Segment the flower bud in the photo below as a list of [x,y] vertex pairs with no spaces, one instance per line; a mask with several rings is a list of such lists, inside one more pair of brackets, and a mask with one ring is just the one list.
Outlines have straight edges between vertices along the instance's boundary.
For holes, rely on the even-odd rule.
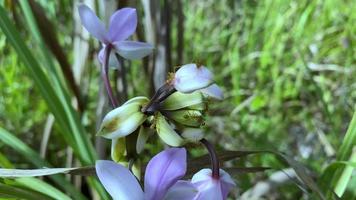
[[158,113],[157,112],[156,119],[156,129],[159,136],[165,143],[171,146],[181,146],[184,142],[183,138],[176,132],[166,120],[165,118],[162,114]]
[[109,139],[113,139],[123,137],[132,133],[145,121],[147,117],[140,111],[143,105],[148,102],[148,99],[144,100],[141,96],[139,100],[136,99],[131,100],[127,103],[109,112],[104,118],[98,133],[98,135],[102,136]]
[[170,111],[165,114],[168,118],[173,120],[183,125],[194,127],[199,127],[204,123],[204,119],[201,111],[196,110],[184,109],[182,110]]
[[202,93],[198,92],[190,93],[191,94],[186,94],[179,92],[175,92],[162,102],[161,106],[162,110],[176,110],[205,103]]

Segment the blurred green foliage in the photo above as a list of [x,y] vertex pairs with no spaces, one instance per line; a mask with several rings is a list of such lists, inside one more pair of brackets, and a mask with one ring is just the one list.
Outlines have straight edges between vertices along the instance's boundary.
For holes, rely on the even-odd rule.
[[[356,27],[356,4],[350,0],[337,1],[331,0],[282,0],[194,1],[183,0],[184,12],[184,50],[183,60],[174,59],[174,65],[196,62],[203,63],[215,72],[217,82],[225,91],[225,100],[212,106],[207,125],[208,136],[221,149],[274,149],[301,160],[318,173],[333,159],[340,146],[354,110],[356,99],[356,67]],[[49,111],[33,82],[26,73],[15,52],[8,43],[3,33],[0,31],[0,126],[10,131],[38,150],[45,122]],[[73,36],[72,17],[73,6],[71,1],[39,1],[46,11],[49,18],[57,29],[60,42],[73,61],[72,40]],[[95,69],[96,57],[93,52],[98,50],[99,45],[94,43],[95,50],[90,52],[88,64],[86,74],[89,80],[86,117],[86,128],[89,133],[95,133],[95,129],[99,70]],[[128,72],[129,96],[148,95],[148,89],[140,61],[134,61]],[[50,162],[59,164],[66,159],[64,155],[65,141],[56,133],[55,138],[51,138],[48,153]],[[233,165],[282,167],[273,156],[257,156],[247,160],[242,158]],[[11,15],[26,44],[32,47],[32,40],[27,31],[20,28],[25,22],[21,15],[21,10],[17,6]],[[267,177],[267,173],[256,175],[243,175],[239,184],[242,191],[251,187],[254,183]],[[294,199],[302,193],[293,186],[288,185],[278,189],[278,199]],[[172,26],[172,36],[173,51],[177,47],[175,26]],[[15,163],[21,163],[21,158],[12,155],[9,160]],[[1,152],[10,153],[6,147],[0,145]],[[352,178],[351,187],[356,185],[356,178]],[[137,3],[140,10],[141,4]]]

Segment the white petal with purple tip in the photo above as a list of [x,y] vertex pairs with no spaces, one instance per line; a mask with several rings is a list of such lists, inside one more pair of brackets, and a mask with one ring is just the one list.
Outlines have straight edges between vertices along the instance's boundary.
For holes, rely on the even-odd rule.
[[133,174],[126,168],[117,163],[110,161],[100,160],[97,161],[95,166],[97,175],[100,181],[105,188],[107,192],[111,195],[113,199],[118,200],[143,200],[144,196],[143,192],[139,184]]
[[126,41],[120,41],[114,43],[116,51],[123,57],[127,59],[131,59],[132,60],[136,59],[140,59],[148,55],[152,52],[153,48],[154,47],[150,44],[142,42]]
[[108,43],[108,39],[106,35],[107,33],[104,25],[91,9],[87,6],[83,4],[78,5],[78,9],[80,17],[82,24],[89,33],[99,40],[104,43]]
[[188,93],[192,92],[196,90],[202,89],[209,86],[209,85],[213,83],[213,76],[212,74],[206,67],[202,66],[198,66],[195,64],[186,64],[181,67],[175,74],[173,82],[174,88],[180,92],[187,93]]
[[137,25],[137,16],[136,9],[132,8],[122,8],[114,13],[111,17],[110,20],[108,35],[110,42],[113,42],[125,40],[135,32]]

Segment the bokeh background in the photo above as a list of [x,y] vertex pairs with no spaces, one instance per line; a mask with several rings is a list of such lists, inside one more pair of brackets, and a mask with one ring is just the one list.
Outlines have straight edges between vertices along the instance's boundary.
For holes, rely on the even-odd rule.
[[[137,8],[140,23],[133,39],[155,44],[155,53],[141,61],[123,61],[127,74],[124,78],[117,70],[111,70],[117,96],[121,103],[128,98],[140,95],[150,96],[165,80],[167,72],[171,72],[179,65],[194,62],[203,64],[213,71],[217,82],[224,90],[225,100],[211,105],[206,125],[207,136],[219,150],[259,150],[270,149],[277,150],[303,163],[317,176],[335,159],[353,114],[356,100],[356,54],[355,50],[356,32],[356,3],[350,0],[218,0],[194,1],[186,0],[118,1],[109,0],[103,1],[87,0],[83,1],[94,9],[105,22],[117,8],[128,6]],[[80,1],[63,0],[59,1],[31,0],[27,9],[17,1],[1,0],[2,4],[21,38],[19,42],[26,45],[48,78],[49,84],[55,88],[59,80],[69,98],[68,105],[79,107],[80,125],[101,158],[109,158],[110,143],[94,136],[103,115],[110,110],[101,82],[97,54],[101,45],[81,27],[76,7]],[[80,158],[69,144],[62,132],[69,132],[53,116],[51,106],[43,97],[43,93],[31,75],[4,33],[0,30],[0,127],[10,133],[36,152],[39,156],[56,167],[82,166]],[[0,167],[33,168],[37,167],[28,156],[5,142],[0,140]],[[311,199],[291,181],[287,179],[280,184],[276,183],[262,198],[266,199]],[[281,169],[285,167],[271,154],[233,161],[227,164],[238,166],[268,166]],[[276,172],[272,170],[253,174],[243,174],[236,176],[240,191],[235,191],[235,195],[243,193]],[[161,149],[159,142],[151,141],[147,151],[151,155]],[[352,177],[347,195],[355,195],[356,178]],[[71,177],[77,187],[83,185],[80,179]],[[57,73],[58,78],[53,78],[52,72]],[[197,155],[202,152],[195,150],[192,154]],[[12,140],[0,135],[6,141]],[[37,32],[32,28],[37,24]]]

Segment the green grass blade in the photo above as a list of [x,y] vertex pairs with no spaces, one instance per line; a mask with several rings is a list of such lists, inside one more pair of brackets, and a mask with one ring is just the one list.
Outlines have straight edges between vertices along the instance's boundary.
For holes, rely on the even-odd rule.
[[[14,149],[14,150],[20,154],[26,159],[37,167],[40,168],[47,167],[51,167],[51,165],[44,160],[32,149],[16,137],[7,131],[3,129],[0,126],[0,141]],[[85,199],[85,197],[73,187],[74,186],[67,181],[66,181],[63,176],[58,175],[54,175],[49,177],[51,179],[60,187],[62,188],[70,194],[77,199]]]
[[[72,107],[69,100],[66,98],[66,94],[63,90],[55,89],[51,86],[55,83],[61,83],[55,75],[50,77],[55,80],[49,80],[37,61],[24,43],[16,29],[10,21],[4,8],[0,5],[0,27],[6,35],[8,40],[12,45],[28,71],[45,100],[49,108],[54,115],[59,125],[59,129],[67,143],[71,146],[76,154],[84,165],[94,164],[96,157],[94,148],[80,123],[79,117]],[[98,188],[101,184],[94,184],[96,188],[103,199],[107,199],[106,194],[99,191],[103,191],[102,187]]]
[[[337,196],[341,197],[344,193],[352,176],[353,166],[347,165],[342,165],[339,163],[352,163],[356,162],[356,153],[354,152],[356,148],[356,112],[354,112],[353,116],[346,133],[343,141],[338,152],[336,162],[329,165],[324,171],[321,177],[321,180],[332,180],[330,181],[326,182],[330,184],[325,184],[325,181],[320,181],[320,185],[323,187],[324,191],[328,191],[327,197],[331,198],[334,191]],[[334,163],[338,163],[337,165]]]
[[34,178],[28,178],[30,177],[26,178],[21,178],[14,180],[18,183],[26,187],[35,191],[46,195],[53,198],[53,199],[70,200],[71,200],[71,198],[62,192],[50,185],[38,179]]
[[0,198],[2,199],[5,197],[12,197],[17,199],[36,200],[40,200],[38,199],[45,200],[49,200],[53,199],[48,197],[32,191],[24,189],[6,185],[2,183],[0,183]]
[[42,55],[45,65],[50,69],[48,73],[58,98],[62,105],[66,119],[66,125],[69,128],[75,142],[75,147],[77,147],[77,153],[84,164],[92,164],[95,159],[95,155],[94,150],[79,122],[79,118],[74,111],[70,103],[69,95],[64,88],[62,79],[59,75],[59,70],[57,70],[52,57],[42,38],[28,1],[19,1],[25,18],[32,35],[34,36],[36,42],[39,46],[40,51]]

